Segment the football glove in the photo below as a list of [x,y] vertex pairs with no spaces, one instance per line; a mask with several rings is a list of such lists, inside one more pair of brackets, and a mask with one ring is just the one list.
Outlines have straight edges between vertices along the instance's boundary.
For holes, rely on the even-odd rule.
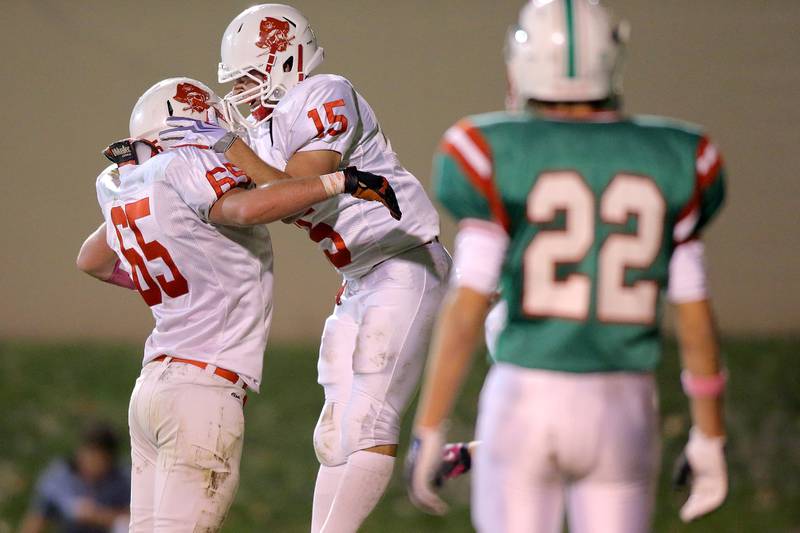
[[440,429],[422,429],[418,428],[412,437],[412,442],[405,463],[405,477],[409,499],[416,507],[430,514],[442,515],[447,512],[448,506],[436,493],[435,480],[442,461],[442,447],[444,443],[444,432]]
[[444,446],[442,450],[442,461],[434,479],[434,484],[437,488],[441,488],[445,481],[458,477],[468,472],[471,468],[472,461],[470,452],[469,443],[449,443]]
[[212,149],[214,152],[224,154],[236,140],[239,136],[234,132],[230,131],[215,123],[202,121],[186,117],[168,117],[165,124],[172,127],[159,132],[159,143],[167,149],[179,145],[193,145]]
[[128,164],[139,165],[139,159],[137,154],[136,145],[140,143],[146,145],[150,148],[150,155],[153,156],[159,152],[159,148],[150,142],[145,140],[127,138],[113,142],[102,151],[102,154],[110,161],[119,167]]
[[680,518],[685,522],[690,522],[718,508],[725,500],[728,488],[727,468],[724,449],[725,437],[707,437],[698,429],[694,427],[690,430],[689,440],[683,452],[676,461],[673,476],[673,485],[678,489],[690,485],[690,495],[680,511]]
[[345,181],[344,192],[348,193],[357,198],[370,201],[376,201],[382,203],[389,211],[392,217],[397,220],[401,220],[402,214],[395,193],[393,189],[386,178],[367,172],[358,170],[355,166],[349,166],[344,171]]

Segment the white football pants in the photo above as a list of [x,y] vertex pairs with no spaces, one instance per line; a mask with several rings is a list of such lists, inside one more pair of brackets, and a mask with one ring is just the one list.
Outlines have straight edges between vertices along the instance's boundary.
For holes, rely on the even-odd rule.
[[351,453],[379,445],[398,444],[401,416],[418,383],[426,358],[433,325],[446,288],[451,264],[450,256],[438,241],[411,250],[383,262],[358,279],[348,281],[341,302],[326,321],[322,337],[318,367],[318,382],[324,387],[325,403],[314,436],[315,450],[320,463],[330,467],[343,464]]
[[235,495],[239,480],[239,466],[243,443],[244,421],[242,408],[245,391],[240,387],[214,374],[212,365],[204,369],[185,363],[168,363],[151,362],[144,367],[132,393],[129,410],[132,463],[131,518],[130,531],[136,533],[214,532],[219,530]]
[[473,469],[472,510],[474,524],[480,533],[561,533],[565,507],[570,533],[643,533],[649,530],[660,455],[656,387],[652,373],[599,373],[581,374],[530,369],[499,362],[491,369],[481,394],[476,438],[483,443],[476,450]]

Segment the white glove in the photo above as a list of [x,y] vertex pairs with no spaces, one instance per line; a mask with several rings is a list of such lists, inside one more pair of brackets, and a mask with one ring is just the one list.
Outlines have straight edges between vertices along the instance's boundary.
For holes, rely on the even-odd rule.
[[688,442],[676,468],[676,485],[686,484],[687,477],[691,478],[691,485],[689,498],[680,510],[680,518],[685,522],[689,522],[711,512],[719,507],[726,498],[728,487],[727,469],[724,450],[725,437],[709,437],[703,434],[699,429],[692,427]]
[[442,461],[442,448],[445,442],[444,431],[440,429],[434,429],[416,428],[412,437],[412,442],[405,463],[405,474],[408,494],[411,501],[418,508],[431,514],[442,515],[448,511],[448,505],[435,493],[434,482]]
[[162,148],[170,148],[176,145],[197,145],[212,149],[218,153],[225,153],[238,137],[238,135],[213,122],[206,122],[186,117],[168,117],[165,124],[172,127],[159,132],[159,142]]

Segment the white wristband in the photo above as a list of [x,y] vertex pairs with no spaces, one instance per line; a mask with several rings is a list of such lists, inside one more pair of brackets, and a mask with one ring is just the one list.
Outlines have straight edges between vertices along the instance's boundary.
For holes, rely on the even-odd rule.
[[344,193],[345,181],[344,173],[342,171],[333,173],[321,175],[319,178],[323,185],[328,197],[332,197]]

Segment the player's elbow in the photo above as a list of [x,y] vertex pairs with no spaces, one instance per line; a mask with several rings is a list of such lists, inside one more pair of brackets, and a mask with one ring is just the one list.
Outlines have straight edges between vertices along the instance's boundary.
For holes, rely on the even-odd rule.
[[93,250],[91,246],[85,243],[81,248],[76,259],[76,265],[77,269],[95,278],[101,279],[105,279],[110,275],[113,268],[113,264],[116,257],[107,257]]
[[80,250],[76,259],[76,265],[77,269],[87,274],[91,275],[95,275],[99,265],[98,264],[84,246]]

